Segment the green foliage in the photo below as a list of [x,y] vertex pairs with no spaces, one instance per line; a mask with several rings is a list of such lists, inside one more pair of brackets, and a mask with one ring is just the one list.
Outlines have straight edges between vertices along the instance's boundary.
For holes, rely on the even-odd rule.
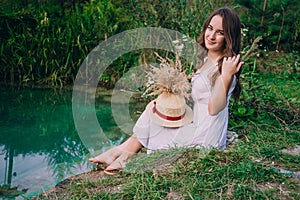
[[[35,84],[54,86],[61,86],[72,84],[79,68],[88,53],[102,41],[118,33],[134,28],[147,26],[162,27],[176,30],[196,39],[202,30],[203,21],[215,9],[225,5],[236,9],[239,13],[244,27],[243,32],[244,36],[243,41],[245,46],[250,45],[257,36],[263,36],[262,46],[266,49],[273,49],[292,51],[299,48],[299,12],[297,8],[300,3],[296,0],[266,1],[266,7],[263,1],[252,0],[248,1],[241,0],[225,1],[216,0],[212,1],[173,1],[167,0],[163,1],[157,0],[152,1],[128,0],[63,1],[53,0],[44,2],[26,1],[15,1],[1,0],[0,19],[1,30],[0,35],[0,51],[1,55],[0,64],[0,76],[6,83]],[[100,83],[108,87],[112,86],[129,68],[138,64],[140,59],[145,54],[141,52],[133,52],[121,57],[108,69],[100,79]],[[151,51],[146,57],[152,55]]]
[[229,6],[235,4],[229,1],[226,2],[218,0],[210,1],[211,2],[203,1],[198,1],[194,0],[188,1],[173,1],[167,0],[163,1],[159,0],[137,0],[131,2],[127,0],[122,0],[123,4],[126,9],[131,11],[130,14],[136,21],[140,23],[144,26],[155,27],[161,27],[179,31],[187,35],[192,38],[196,39],[199,35],[202,29],[202,25],[204,21],[212,11],[224,5],[224,3]]
[[1,59],[0,63],[1,67],[0,74],[3,78],[3,80],[12,83],[19,83],[23,84],[30,83],[54,86],[61,86],[72,83],[79,67],[89,52],[102,40],[120,31],[128,28],[126,24],[128,20],[124,15],[124,9],[115,6],[111,1],[101,1],[97,2],[93,1],[69,5],[69,2],[58,4],[52,1],[45,3],[27,4],[21,9],[0,13],[0,23],[2,28],[1,37]]
[[241,20],[244,26],[244,34],[247,34],[247,43],[252,43],[254,39],[258,36],[263,36],[263,43],[262,41],[263,48],[270,50],[281,50],[290,51],[294,50],[299,49],[299,44],[298,42],[300,38],[299,35],[300,31],[299,26],[300,21],[299,16],[299,12],[300,2],[297,0],[280,0],[276,1],[260,0],[235,0],[236,3],[240,4],[240,8],[239,8]]
[[243,91],[239,102],[235,102],[232,104],[231,115],[233,120],[230,121],[230,125],[237,126],[240,122],[251,121],[268,121],[267,123],[271,125],[278,125],[286,127],[290,125],[296,126],[299,125],[299,109],[297,108],[299,105],[299,93],[295,92],[300,88],[297,83],[300,77],[298,72],[299,68],[297,64],[300,58],[298,54],[291,53],[287,54],[275,52],[265,52],[265,51],[251,59],[247,60],[243,67],[243,71],[241,76]]
[[[164,1],[162,5],[160,1],[131,1],[125,0],[113,1],[109,0],[103,1],[80,1],[76,3],[72,1],[63,2],[54,0],[45,2],[23,1],[18,1],[14,3],[7,1],[3,1],[3,6],[0,13],[1,37],[1,46],[0,51],[1,55],[0,66],[1,64],[0,74],[4,81],[9,83],[32,84],[40,84],[52,86],[61,86],[73,83],[76,74],[79,67],[89,52],[102,41],[117,33],[130,29],[143,26],[158,26],[182,31],[195,38],[200,31],[202,22],[209,12],[199,12],[198,7],[203,7],[207,11],[211,11],[221,4],[220,2],[215,4],[195,1],[188,2]],[[104,85],[109,86],[113,84],[132,66],[136,65],[140,55],[136,53],[125,55],[113,64],[100,80]]]

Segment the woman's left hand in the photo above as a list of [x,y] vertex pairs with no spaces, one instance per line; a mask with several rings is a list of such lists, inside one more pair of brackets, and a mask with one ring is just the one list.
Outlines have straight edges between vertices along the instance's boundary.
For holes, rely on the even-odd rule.
[[222,65],[222,76],[228,76],[230,77],[239,71],[243,63],[244,62],[240,62],[240,54],[236,55],[238,56],[228,57],[224,57]]

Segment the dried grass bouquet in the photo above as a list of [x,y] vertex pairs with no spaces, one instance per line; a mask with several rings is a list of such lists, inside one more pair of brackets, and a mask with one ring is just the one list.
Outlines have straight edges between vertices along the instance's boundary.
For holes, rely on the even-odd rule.
[[156,53],[155,53],[158,58],[160,62],[159,68],[150,64],[150,69],[147,73],[148,79],[146,92],[145,90],[144,95],[158,95],[164,93],[164,92],[171,93],[182,96],[187,96],[190,89],[191,85],[188,80],[188,76],[183,69],[182,64],[178,55],[177,54],[175,62],[168,58],[163,58]]

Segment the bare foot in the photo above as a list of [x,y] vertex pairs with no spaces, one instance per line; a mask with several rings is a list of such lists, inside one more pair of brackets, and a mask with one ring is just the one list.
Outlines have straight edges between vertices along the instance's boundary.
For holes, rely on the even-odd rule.
[[121,155],[112,162],[106,169],[106,171],[117,170],[119,170],[125,168],[126,163],[130,160],[135,153],[136,152],[133,152],[123,151]]
[[96,157],[89,159],[90,162],[107,164],[109,166],[104,170],[109,171],[122,169],[125,167],[126,161],[128,161],[133,155],[139,151],[142,146],[140,142],[138,140],[136,136],[137,135],[132,135],[130,138],[120,145],[113,148],[103,153]]
[[95,163],[103,163],[109,165],[114,162],[117,158],[118,157],[122,154],[122,151],[119,146],[115,146],[117,147],[112,148],[101,154],[93,158],[90,158],[89,161]]
[[96,157],[89,159],[89,161],[95,163],[104,164],[103,167],[106,171],[110,171],[119,170],[125,168],[126,162],[128,162],[130,159],[135,153],[136,152],[129,152],[125,150],[121,149],[120,145],[116,147],[112,148]]

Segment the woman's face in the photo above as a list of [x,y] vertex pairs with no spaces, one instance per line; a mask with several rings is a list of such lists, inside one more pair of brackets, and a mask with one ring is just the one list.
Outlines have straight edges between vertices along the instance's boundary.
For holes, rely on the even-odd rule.
[[208,51],[212,51],[220,53],[223,49],[224,47],[225,39],[222,21],[222,17],[219,15],[215,15],[211,20],[207,28],[206,27],[204,38],[205,36],[205,47],[206,47]]

